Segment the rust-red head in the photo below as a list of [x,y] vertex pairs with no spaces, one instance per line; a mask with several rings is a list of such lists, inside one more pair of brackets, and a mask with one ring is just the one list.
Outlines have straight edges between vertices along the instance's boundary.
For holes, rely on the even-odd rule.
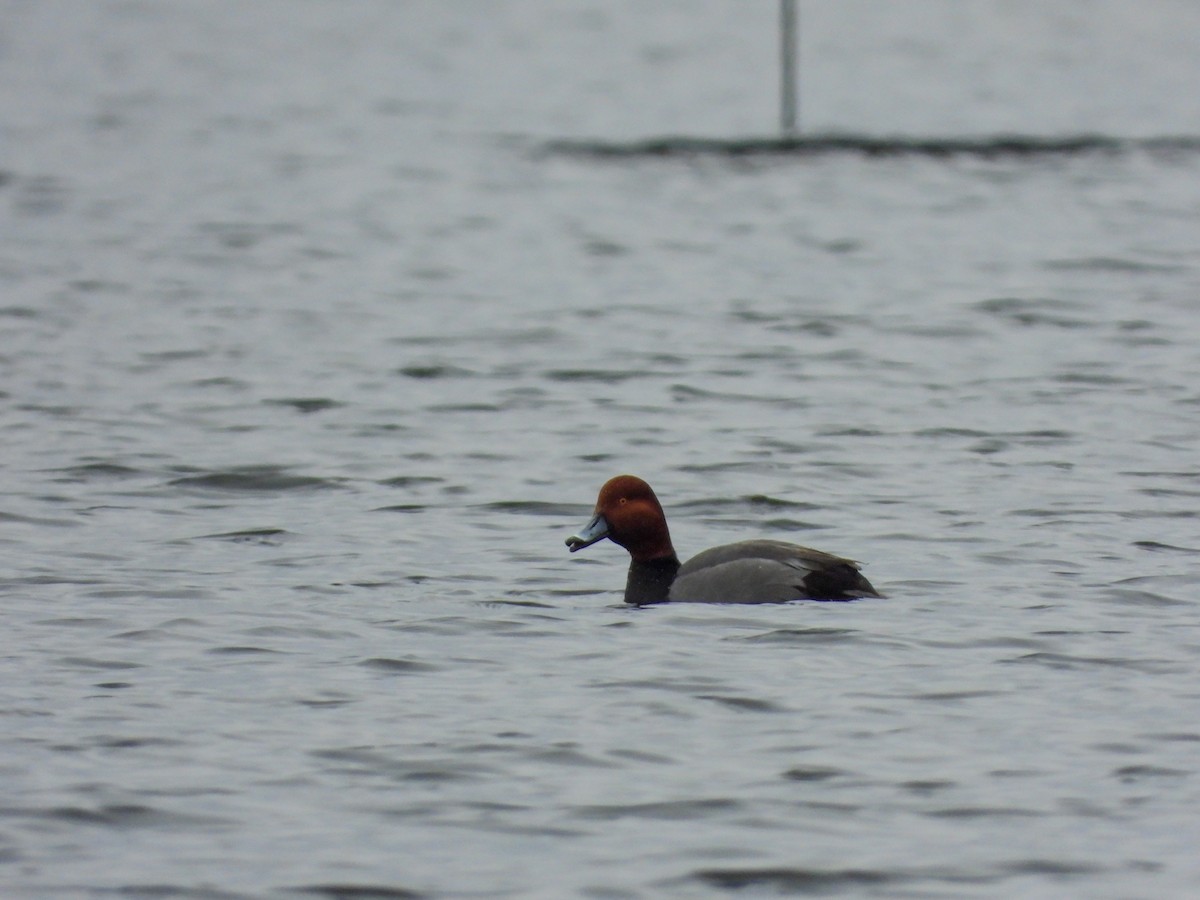
[[635,561],[647,561],[675,556],[662,507],[652,489],[644,480],[632,475],[619,475],[606,482],[600,491],[593,517],[581,531],[565,540],[572,553],[606,538],[628,550]]

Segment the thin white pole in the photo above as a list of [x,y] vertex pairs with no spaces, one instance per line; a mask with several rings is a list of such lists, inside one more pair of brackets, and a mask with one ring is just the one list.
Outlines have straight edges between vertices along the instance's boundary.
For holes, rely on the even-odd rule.
[[781,0],[780,15],[780,53],[781,71],[780,94],[780,118],[783,135],[789,137],[797,134],[798,108],[797,77],[798,47],[797,35],[798,29],[798,16],[795,0]]

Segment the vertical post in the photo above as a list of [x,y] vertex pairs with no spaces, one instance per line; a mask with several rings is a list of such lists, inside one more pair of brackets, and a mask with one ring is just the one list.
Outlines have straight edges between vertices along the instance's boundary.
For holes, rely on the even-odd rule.
[[781,70],[780,93],[780,115],[781,129],[784,137],[796,136],[797,130],[798,108],[797,83],[797,14],[795,0],[781,0],[780,15],[780,56]]

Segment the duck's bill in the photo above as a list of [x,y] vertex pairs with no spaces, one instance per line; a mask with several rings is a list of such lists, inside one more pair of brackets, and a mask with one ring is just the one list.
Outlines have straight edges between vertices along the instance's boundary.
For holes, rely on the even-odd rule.
[[597,514],[577,533],[567,538],[565,542],[571,553],[591,545],[607,537],[609,533],[609,526],[603,515]]

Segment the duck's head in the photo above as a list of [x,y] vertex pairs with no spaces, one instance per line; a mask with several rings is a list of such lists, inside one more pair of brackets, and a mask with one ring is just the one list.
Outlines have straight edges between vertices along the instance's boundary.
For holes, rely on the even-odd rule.
[[644,480],[632,475],[619,475],[606,482],[600,491],[592,519],[578,532],[566,539],[566,544],[572,553],[607,538],[628,550],[635,561],[645,561],[675,556],[662,507],[652,489]]

